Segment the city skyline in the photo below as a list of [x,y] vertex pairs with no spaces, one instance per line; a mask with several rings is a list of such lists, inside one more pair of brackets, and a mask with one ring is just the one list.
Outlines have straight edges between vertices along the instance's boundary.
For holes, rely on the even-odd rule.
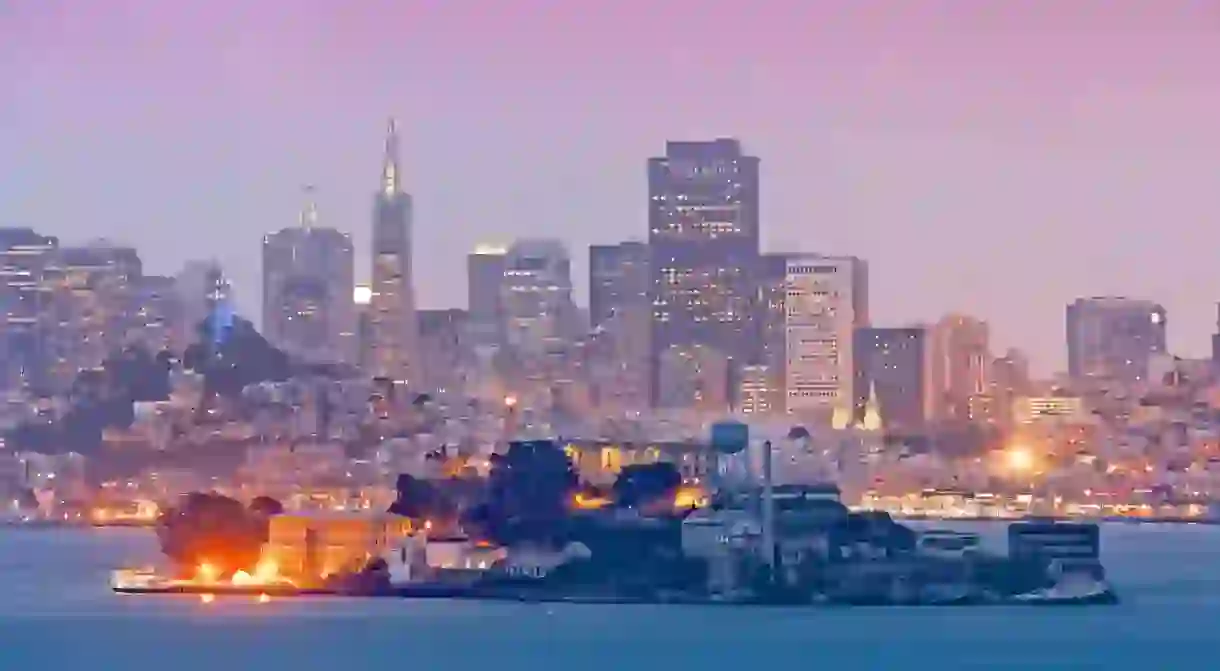
[[[302,183],[318,183],[322,224],[352,233],[356,250],[369,247],[368,186],[374,178],[386,115],[401,119],[405,188],[415,196],[416,285],[421,308],[465,305],[465,256],[478,242],[561,236],[570,248],[580,302],[587,294],[586,246],[647,237],[645,162],[669,141],[734,136],[761,161],[762,249],[860,256],[870,262],[873,323],[884,326],[934,320],[952,310],[990,321],[997,352],[1012,344],[1030,352],[1039,372],[1065,369],[1064,308],[1079,296],[1117,294],[1161,302],[1169,312],[1171,352],[1207,354],[1220,276],[1207,254],[1219,241],[1220,206],[1208,186],[1220,169],[1220,137],[1209,124],[1220,112],[1206,64],[1217,62],[1216,15],[1193,3],[1082,2],[1054,11],[1046,2],[983,10],[928,2],[879,17],[830,2],[760,17],[711,10],[681,19],[701,26],[674,42],[666,31],[638,30],[642,5],[626,4],[622,13],[554,8],[540,16],[458,4],[429,10],[356,2],[339,14],[318,3],[274,3],[239,11],[237,2],[157,8],[151,3],[99,3],[65,13],[63,2],[0,9],[0,75],[18,83],[0,110],[0,144],[15,146],[13,178],[0,185],[0,223],[58,235],[69,244],[102,237],[137,246],[150,273],[173,273],[189,259],[216,257],[234,279],[242,314],[258,315],[261,235],[293,224]],[[730,23],[768,38],[715,49],[701,46]],[[606,62],[627,30],[637,37],[622,59]],[[137,15],[178,49],[164,51]],[[367,258],[357,252],[358,278],[368,282]],[[360,39],[331,38],[330,22]]]

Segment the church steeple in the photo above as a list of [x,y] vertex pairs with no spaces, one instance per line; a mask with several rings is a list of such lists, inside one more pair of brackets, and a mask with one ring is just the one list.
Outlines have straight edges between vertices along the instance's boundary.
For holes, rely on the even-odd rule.
[[876,392],[875,382],[870,382],[869,396],[865,407],[865,411],[861,427],[868,431],[877,431],[881,429],[883,424],[882,418]]
[[397,128],[395,119],[389,118],[383,159],[382,182],[382,195],[388,197],[401,193],[401,182]]
[[315,227],[318,222],[318,214],[315,194],[317,189],[311,185],[303,186],[304,202],[299,218],[300,227],[307,229]]

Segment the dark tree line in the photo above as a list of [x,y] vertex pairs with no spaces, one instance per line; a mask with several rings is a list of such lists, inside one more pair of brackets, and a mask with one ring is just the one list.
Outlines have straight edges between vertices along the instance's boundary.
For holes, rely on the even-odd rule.
[[[580,482],[576,469],[558,442],[552,440],[514,441],[505,454],[492,456],[490,474],[485,481],[455,480],[461,485],[460,496],[454,489],[454,481],[431,481],[400,474],[397,484],[397,500],[390,506],[390,512],[418,519],[439,520],[459,520],[469,533],[485,540],[508,545],[525,542],[554,545],[562,544],[567,539],[573,495],[592,488]],[[642,508],[659,501],[671,501],[681,482],[681,475],[672,463],[661,463],[625,466],[608,494],[615,506],[621,508]]]

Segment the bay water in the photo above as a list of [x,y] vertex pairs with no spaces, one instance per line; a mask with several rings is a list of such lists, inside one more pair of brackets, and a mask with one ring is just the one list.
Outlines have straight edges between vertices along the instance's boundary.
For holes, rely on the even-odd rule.
[[[120,596],[108,591],[109,570],[152,563],[159,555],[152,532],[132,529],[0,529],[0,670],[71,669],[142,671],[146,669],[297,671],[309,669],[529,670],[771,669],[1140,669],[1145,671],[1220,668],[1220,526],[1107,524],[1103,528],[1103,559],[1123,602],[1120,606],[1066,609],[1005,607],[816,609],[526,604],[339,598],[258,600],[220,597],[210,604],[189,596]],[[981,531],[990,543],[1002,543],[1002,525],[956,525]]]

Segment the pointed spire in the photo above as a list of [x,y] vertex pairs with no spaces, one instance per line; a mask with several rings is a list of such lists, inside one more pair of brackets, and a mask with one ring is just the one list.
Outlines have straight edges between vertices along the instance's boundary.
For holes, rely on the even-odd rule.
[[396,121],[391,117],[388,122],[383,161],[382,182],[382,192],[384,196],[391,196],[401,192],[398,140]]
[[882,427],[883,423],[876,391],[875,381],[870,381],[869,397],[865,407],[865,413],[863,419],[863,429],[870,431],[879,431]]
[[316,226],[318,222],[318,214],[316,200],[316,188],[312,185],[307,185],[303,187],[304,199],[304,204],[299,217],[300,226],[307,229]]

